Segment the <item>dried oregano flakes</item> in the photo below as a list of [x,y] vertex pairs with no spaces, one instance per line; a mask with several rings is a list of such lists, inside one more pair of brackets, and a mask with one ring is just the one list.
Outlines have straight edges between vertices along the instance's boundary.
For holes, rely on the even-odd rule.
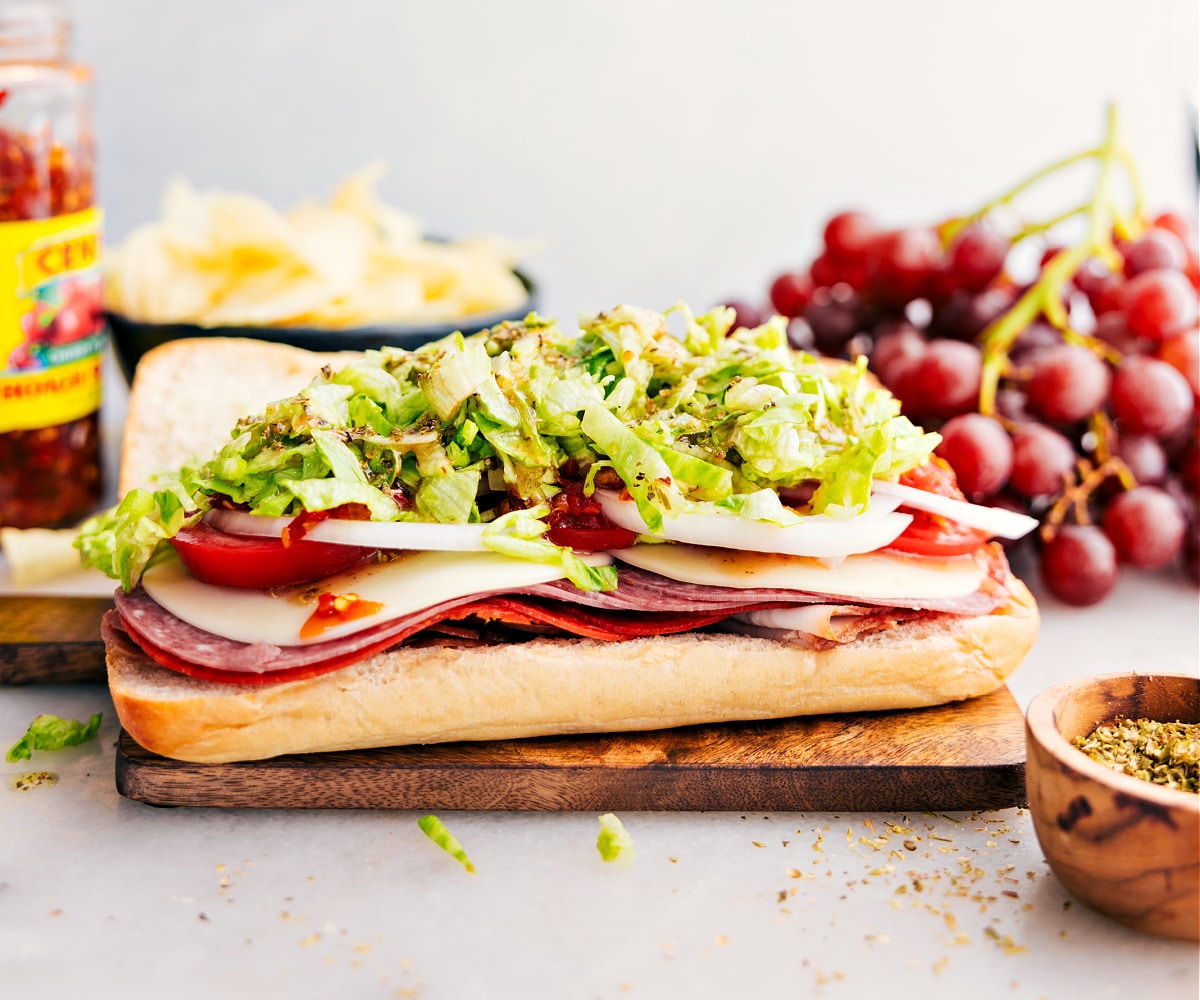
[[1200,723],[1163,722],[1147,719],[1123,718],[1099,727],[1089,734],[1074,739],[1074,746],[1099,763],[1119,772],[1166,787],[1200,794]]

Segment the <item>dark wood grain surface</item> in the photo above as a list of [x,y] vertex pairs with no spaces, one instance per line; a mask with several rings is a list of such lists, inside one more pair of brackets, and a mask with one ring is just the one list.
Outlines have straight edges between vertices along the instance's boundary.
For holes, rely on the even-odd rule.
[[699,726],[643,733],[541,738],[487,743],[459,743],[279,757],[270,760],[224,764],[194,764],[172,760],[147,752],[122,731],[117,748],[117,788],[126,797],[155,805],[272,808],[360,808],[442,810],[723,810],[874,811],[959,810],[1013,807],[1025,803],[1023,716],[1009,690],[1005,688],[968,702],[928,709]]
[[0,684],[56,683],[105,680],[104,646],[100,638],[100,620],[105,611],[113,607],[113,599],[105,597],[0,596]]

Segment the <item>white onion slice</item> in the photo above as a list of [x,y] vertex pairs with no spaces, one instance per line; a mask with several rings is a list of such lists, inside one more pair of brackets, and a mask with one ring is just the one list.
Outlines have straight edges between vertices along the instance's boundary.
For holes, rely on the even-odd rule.
[[[385,522],[327,519],[313,523],[305,533],[304,538],[328,543],[391,550],[456,551],[487,551],[482,541],[484,524],[450,524],[415,522]],[[235,534],[280,538],[284,528],[293,519],[282,517],[266,517],[233,510],[211,510],[204,519],[217,529]]]
[[[799,524],[784,526],[746,519],[733,514],[704,514],[682,513],[674,517],[664,516],[660,537],[687,544],[830,559],[874,551],[893,542],[911,522],[911,515],[893,512],[886,512],[872,516],[862,516],[841,520],[819,515],[807,517]],[[613,492],[597,490],[595,494],[609,520],[621,527],[643,534],[651,534],[634,501],[622,499]]]
[[880,496],[898,499],[902,505],[944,517],[966,527],[979,529],[991,535],[1009,539],[1021,538],[1038,526],[1038,520],[1030,516],[1000,508],[989,507],[935,494],[909,486],[885,481],[875,481],[872,492]]

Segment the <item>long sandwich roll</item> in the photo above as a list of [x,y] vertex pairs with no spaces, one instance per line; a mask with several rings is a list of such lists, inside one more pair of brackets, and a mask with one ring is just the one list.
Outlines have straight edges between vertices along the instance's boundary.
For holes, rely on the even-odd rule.
[[622,306],[568,331],[536,315],[466,338],[457,335],[421,348],[329,357],[260,342],[212,339],[174,342],[143,358],[132,387],[118,507],[88,522],[78,542],[84,560],[121,582],[104,630],[112,695],[123,726],[146,748],[173,758],[214,762],[386,745],[662,728],[698,723],[935,705],[993,691],[1023,660],[1037,635],[1037,608],[994,540],[1030,531],[1033,519],[966,503],[933,451],[939,438],[912,425],[861,365],[820,362],[789,349],[781,321],[731,332],[728,309],[696,317],[680,306],[669,316]]

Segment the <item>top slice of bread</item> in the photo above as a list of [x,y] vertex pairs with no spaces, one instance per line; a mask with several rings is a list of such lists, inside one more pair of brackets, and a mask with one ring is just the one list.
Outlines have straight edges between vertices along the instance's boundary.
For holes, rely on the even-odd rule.
[[154,476],[196,461],[206,461],[230,439],[230,433],[242,417],[261,414],[268,403],[294,395],[308,385],[324,364],[341,366],[357,355],[353,352],[317,353],[277,343],[247,339],[213,337],[173,340],[146,353],[136,368],[123,437],[118,493],[121,498],[134,487],[150,487]]

